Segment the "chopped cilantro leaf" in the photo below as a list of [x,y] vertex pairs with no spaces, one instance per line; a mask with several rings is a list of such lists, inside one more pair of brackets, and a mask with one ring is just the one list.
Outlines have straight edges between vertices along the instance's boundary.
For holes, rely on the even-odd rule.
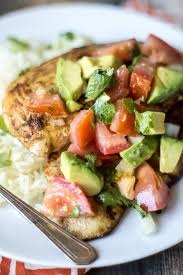
[[11,152],[10,151],[7,153],[0,153],[0,168],[6,167],[11,165],[11,161],[10,156],[11,156]]
[[111,164],[113,165],[109,164],[111,165],[107,164],[109,165],[104,165],[101,167],[100,168],[100,173],[103,175],[104,179],[104,180],[106,184],[109,183],[115,182],[116,172],[116,168],[115,170],[116,164]]
[[136,106],[134,102],[131,98],[125,98],[123,102],[124,102],[125,107],[128,112],[131,113],[135,112],[136,108]]
[[45,46],[45,50],[51,50],[53,48],[52,44],[48,44]]
[[90,152],[88,152],[85,154],[85,158],[89,161],[93,163],[95,166],[96,162],[96,157],[97,159],[96,155]]
[[131,65],[128,66],[128,70],[131,72],[132,72],[136,65],[140,62],[141,56],[142,55],[137,55],[139,56],[134,57],[132,61]]
[[134,209],[138,210],[137,211],[143,218],[147,216],[148,213],[139,206],[135,200],[131,201],[130,202],[130,207],[131,205]]
[[119,203],[116,200],[116,198],[112,196],[111,192],[107,190],[103,190],[97,197],[97,201],[98,199],[100,203],[103,203],[101,204],[105,207],[111,206],[114,207]]
[[19,76],[21,76],[25,74],[30,68],[25,68],[27,69],[23,69],[19,72]]
[[66,33],[62,33],[61,32],[60,37],[63,37],[70,41],[73,41],[75,38],[75,34],[72,32],[64,32]]
[[6,133],[8,133],[9,132],[4,121],[4,119],[2,115],[0,115],[0,130],[1,130]]
[[147,216],[147,212],[142,209],[137,203],[135,200],[130,200],[123,196],[118,189],[118,188],[110,184],[106,184],[102,192],[97,195],[97,199],[104,207],[120,205],[123,205],[127,207],[131,207],[135,208],[142,217],[143,217]]
[[114,70],[111,68],[110,68],[106,71],[98,69],[94,71],[89,79],[88,85],[87,85],[85,97],[86,97],[86,102],[88,101],[95,100],[104,90],[112,85],[112,81],[114,74]]
[[30,49],[30,45],[26,42],[15,37],[9,37],[8,40],[13,51],[17,52],[20,51],[26,51]]
[[132,55],[134,59],[135,57],[140,55],[141,54],[140,47],[137,45],[134,49]]
[[94,154],[90,152],[87,152],[85,155],[85,159],[87,160],[86,165],[93,171],[97,170],[96,169],[96,164],[97,156]]
[[99,97],[96,101],[92,108],[93,108],[95,116],[97,117],[97,119],[105,123],[106,124],[111,124],[112,121],[115,114],[115,107],[113,103],[108,103],[109,99],[110,101],[109,95],[108,97],[105,93]]

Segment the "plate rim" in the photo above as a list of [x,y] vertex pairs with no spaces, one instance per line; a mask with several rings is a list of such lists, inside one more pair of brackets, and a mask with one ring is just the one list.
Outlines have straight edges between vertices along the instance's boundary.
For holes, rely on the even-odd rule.
[[[182,238],[177,239],[176,243],[175,241],[170,242],[167,246],[164,246],[161,250],[157,248],[158,249],[155,249],[150,253],[147,255],[144,251],[144,254],[138,257],[134,256],[134,257],[126,261],[122,262],[118,260],[114,261],[116,260],[111,261],[106,265],[107,264],[103,264],[97,263],[96,265],[94,261],[93,263],[86,265],[77,265],[73,263],[68,259],[68,261],[69,265],[62,265],[61,267],[56,264],[53,264],[51,267],[43,264],[40,264],[39,260],[35,260],[32,262],[26,257],[11,256],[11,253],[5,253],[7,254],[2,257],[6,257],[13,260],[22,262],[26,264],[27,265],[34,266],[34,264],[37,268],[41,269],[64,268],[68,268],[75,269],[82,268],[89,270],[95,268],[100,268],[113,266],[117,265],[126,264],[136,261],[140,260],[145,259],[152,256],[165,251],[173,247],[182,242],[183,242],[183,235]],[[102,237],[105,238],[105,237],[106,236]],[[1,252],[1,248],[0,250]]]
[[136,11],[129,8],[126,8],[122,6],[113,4],[111,3],[107,3],[93,2],[95,3],[89,2],[75,2],[77,3],[70,1],[72,2],[66,3],[66,2],[42,4],[34,5],[32,6],[22,7],[16,10],[12,10],[0,15],[0,21],[6,19],[7,17],[19,15],[24,13],[25,12],[30,12],[42,9],[57,8],[64,7],[62,8],[67,8],[75,6],[77,7],[86,8],[92,7],[101,8],[112,9],[117,11],[118,13],[120,6],[121,11],[126,11],[131,14],[136,14],[138,17],[145,18],[151,21],[158,22],[164,25],[168,26],[178,32],[183,33],[183,31],[181,27],[177,25],[170,22],[166,22],[162,20],[159,18],[148,15],[140,11]]

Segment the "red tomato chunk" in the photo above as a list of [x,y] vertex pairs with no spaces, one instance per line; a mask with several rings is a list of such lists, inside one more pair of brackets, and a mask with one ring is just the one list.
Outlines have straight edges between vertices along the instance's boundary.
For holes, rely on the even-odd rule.
[[53,95],[46,94],[40,95],[34,94],[36,95],[33,95],[27,106],[30,111],[34,112],[43,113],[47,113],[54,116],[62,116],[66,115],[66,113],[64,105],[62,101],[59,96],[55,94]]
[[146,100],[151,89],[152,82],[154,77],[155,69],[153,65],[146,60],[143,60],[143,61],[136,65],[131,75],[130,82],[130,86],[129,84],[130,90],[130,95],[133,99],[137,99],[143,97],[145,101]]
[[119,100],[117,103],[117,111],[115,115],[111,125],[110,128],[113,132],[120,134],[134,136],[138,135],[135,129],[135,125],[134,120],[135,122],[135,117],[134,113],[132,113],[128,112],[126,108],[123,100]]
[[128,89],[129,83],[129,72],[126,66],[127,65],[122,65],[116,72],[115,79],[116,77],[116,82],[113,87],[109,88],[106,92],[109,96],[112,102],[114,102],[119,99],[126,97],[129,93],[129,87]]
[[93,52],[92,56],[100,56],[109,55],[113,55],[123,60],[124,61],[130,61],[133,57],[133,52],[137,45],[137,43],[136,39],[130,39],[125,41],[124,41],[113,44],[112,45],[102,46],[98,49]]
[[143,209],[150,212],[151,211],[155,211],[163,209],[166,207],[169,201],[169,188],[160,176],[156,174],[156,173],[150,165],[146,163],[144,163],[137,169],[137,173],[136,176],[137,182],[135,188],[135,194],[137,202]]
[[79,112],[73,120],[70,126],[71,138],[72,143],[76,145],[81,148],[83,148],[94,139],[95,135],[94,120],[94,115],[92,110],[83,110]]
[[78,185],[73,183],[68,182],[68,181],[61,177],[57,176],[50,179],[46,192],[44,196],[43,203],[44,210],[43,212],[46,216],[51,217],[69,217],[74,215],[74,211],[77,210],[79,216],[90,216],[94,215],[90,201]]
[[170,64],[179,63],[183,60],[181,53],[171,46],[161,39],[152,34],[147,38],[147,39],[144,44],[143,44],[141,49],[143,54],[149,56],[151,62],[154,63]]
[[129,144],[124,136],[120,134],[115,134],[110,131],[105,124],[101,123],[97,123],[96,128],[96,143],[97,147],[102,154],[105,155],[109,155],[121,152],[129,147]]

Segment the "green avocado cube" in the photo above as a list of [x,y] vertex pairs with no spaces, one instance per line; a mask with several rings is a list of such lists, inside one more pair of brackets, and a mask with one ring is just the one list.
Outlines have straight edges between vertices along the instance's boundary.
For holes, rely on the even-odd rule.
[[160,146],[160,171],[163,173],[173,173],[180,159],[183,149],[183,142],[182,140],[178,140],[175,138],[164,136],[161,137]]
[[75,100],[77,101],[80,97],[83,91],[82,89],[83,83],[83,81],[81,75],[81,68],[79,64],[70,60],[65,60],[62,58],[60,58],[57,64],[56,75],[56,85],[59,90],[59,92],[65,101],[70,100]]
[[66,103],[67,109],[68,107],[69,112],[75,112],[80,110],[83,106],[84,105],[80,104],[73,100],[67,100]]
[[89,79],[93,72],[98,69],[105,70],[106,70],[111,67],[115,69],[116,69],[121,65],[121,61],[119,59],[112,55],[105,55],[107,56],[95,57],[89,57],[85,56],[81,58],[78,62],[80,65],[82,69],[83,76],[85,79]]
[[153,154],[156,150],[158,146],[159,141],[158,141],[157,137],[153,136],[148,136],[144,137],[139,141],[135,143],[129,148],[128,149],[121,152],[120,155],[131,167],[135,168],[137,167],[146,160],[148,160]]
[[135,112],[135,125],[138,132],[143,134],[144,135],[155,135],[164,134],[165,130],[165,122],[164,124],[165,119],[165,115],[163,112],[145,111],[147,112],[138,113],[140,112]]
[[87,166],[85,161],[81,158],[72,153],[66,151],[61,154],[61,170],[65,178],[69,181],[73,183],[77,183],[83,190],[88,196],[92,196],[96,195],[102,190],[104,183],[103,184],[103,179],[100,175],[93,171]]
[[158,67],[155,78],[154,84],[152,88],[150,96],[147,102],[149,104],[156,104],[161,103],[165,101],[171,97],[179,93],[180,89],[183,88],[183,72],[173,70],[167,67]]

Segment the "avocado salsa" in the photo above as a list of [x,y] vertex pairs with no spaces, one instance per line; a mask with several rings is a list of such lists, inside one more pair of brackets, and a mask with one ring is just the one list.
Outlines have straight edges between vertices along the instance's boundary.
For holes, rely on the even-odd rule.
[[[183,64],[183,59],[181,53],[156,36],[150,35],[144,43],[135,42],[131,48],[123,47],[123,42],[117,46],[104,46],[97,50],[90,56],[85,56],[73,61],[62,58],[58,61],[56,71],[55,84],[59,95],[65,103],[66,112],[72,113],[74,117],[70,125],[70,135],[71,145],[61,153],[60,162],[60,167],[64,180],[73,185],[77,186],[77,193],[80,189],[82,194],[90,203],[90,198],[98,202],[104,207],[109,207],[119,205],[135,208],[143,218],[149,212],[160,211],[168,206],[170,189],[165,175],[171,177],[178,167],[182,157],[183,141],[177,136],[172,137],[166,129],[166,113],[161,106],[168,101],[173,100],[180,95],[183,89],[183,69],[178,71],[172,65]],[[95,210],[89,202],[87,206],[94,210],[83,212],[83,197],[73,203],[73,209],[77,209],[77,216],[84,215],[95,215]],[[155,166],[153,163],[154,155],[157,155]],[[66,216],[72,216],[71,210]],[[169,123],[169,127],[176,125]]]

